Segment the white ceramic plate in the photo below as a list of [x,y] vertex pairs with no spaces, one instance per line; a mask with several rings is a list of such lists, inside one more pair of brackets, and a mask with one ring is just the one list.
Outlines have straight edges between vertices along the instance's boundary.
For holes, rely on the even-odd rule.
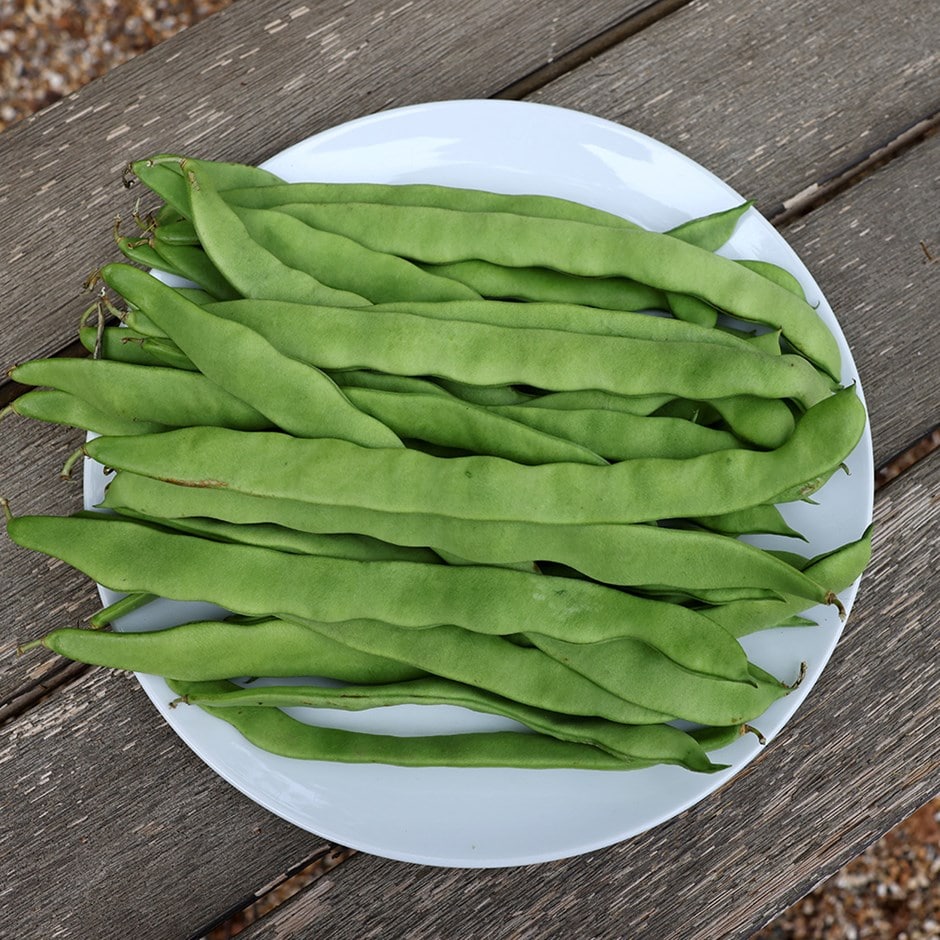
[[[493,867],[533,863],[576,855],[621,841],[675,816],[726,783],[761,750],[751,734],[716,755],[732,768],[708,777],[668,766],[627,773],[394,767],[303,762],[266,754],[244,741],[232,728],[194,708],[167,708],[172,695],[160,678],[140,675],[141,684],[169,724],[210,767],[253,800],[287,820],[326,839],[389,858],[442,866]],[[651,229],[664,230],[691,218],[739,204],[743,197],[693,161],[645,135],[586,114],[530,103],[470,100],[419,105],[369,116],[313,136],[263,164],[288,180],[424,182],[510,192],[538,192],[567,198],[619,213]],[[809,665],[800,689],[773,706],[757,723],[769,741],[780,731],[816,683],[842,629],[831,607],[810,612],[820,627],[768,631],[745,640],[751,659],[787,681],[796,677],[801,661]],[[868,430],[848,462],[852,475],[837,474],[818,495],[819,506],[788,506],[787,519],[810,538],[803,550],[814,555],[861,536],[871,519],[873,486],[871,442]],[[794,273],[838,340],[844,361],[843,383],[857,381],[855,365],[833,313],[810,274],[779,234],[753,208],[744,216],[723,254],[773,261]],[[344,727],[405,734],[505,727],[510,723],[447,707],[403,706],[373,714],[319,713],[318,720]],[[125,619],[122,629],[149,629],[216,612],[213,608],[162,602]],[[98,503],[106,480],[100,467],[86,461],[86,506]],[[855,597],[857,583],[842,598],[847,610]],[[119,596],[102,589],[106,604]]]

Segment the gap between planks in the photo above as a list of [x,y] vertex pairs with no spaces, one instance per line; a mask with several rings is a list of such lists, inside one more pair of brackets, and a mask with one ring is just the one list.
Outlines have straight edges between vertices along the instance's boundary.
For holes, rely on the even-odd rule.
[[565,74],[689,4],[692,0],[655,0],[650,5],[614,24],[596,36],[514,82],[492,96],[496,99],[517,100],[527,96]]

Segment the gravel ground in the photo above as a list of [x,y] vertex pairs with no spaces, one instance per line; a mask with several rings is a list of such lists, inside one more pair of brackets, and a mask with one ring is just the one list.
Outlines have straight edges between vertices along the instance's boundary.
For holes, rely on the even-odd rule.
[[[228,5],[233,0],[165,0],[146,3],[141,0],[97,0],[91,3],[68,0],[0,0],[0,131],[65,96],[106,71]],[[756,935],[754,940],[940,940],[940,797],[936,798]]]

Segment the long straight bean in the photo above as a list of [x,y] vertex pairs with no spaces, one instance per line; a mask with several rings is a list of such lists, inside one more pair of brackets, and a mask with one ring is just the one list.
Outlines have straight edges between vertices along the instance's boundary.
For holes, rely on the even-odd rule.
[[[291,758],[351,763],[381,763],[417,767],[441,765],[450,767],[579,768],[598,770],[621,771],[649,766],[649,762],[619,758],[591,745],[563,741],[546,735],[510,731],[474,732],[417,736],[382,735],[320,727],[302,722],[275,708],[221,707],[207,705],[201,706],[207,713],[228,722],[250,742],[261,749]],[[204,689],[225,690],[231,685],[218,683],[212,685],[169,681],[170,689],[182,697]]]
[[436,677],[426,677],[403,682],[338,688],[310,685],[259,685],[225,691],[190,692],[180,699],[188,704],[228,707],[329,708],[347,711],[361,711],[404,704],[425,705],[451,705],[511,719],[533,731],[563,740],[593,745],[622,758],[680,765],[700,773],[721,769],[709,760],[702,745],[687,732],[670,725],[631,726],[600,719],[566,716],[527,706],[464,684]]
[[[766,398],[793,398],[806,408],[832,393],[832,386],[808,361],[796,355],[766,356],[740,340],[734,349],[723,342],[669,342],[517,326],[502,326],[388,310],[379,315],[374,309],[344,308],[241,300],[208,310],[252,328],[277,348],[324,369],[369,368],[399,375],[435,375],[483,386],[522,384],[559,391],[597,388],[627,396],[662,392],[691,399],[724,397],[747,393]],[[733,340],[726,334],[707,332]]]
[[492,457],[437,458],[407,449],[365,448],[339,440],[302,440],[271,432],[245,434],[224,429],[189,428],[131,438],[100,437],[86,444],[86,453],[108,466],[198,486],[231,488],[245,493],[395,512],[417,512],[469,519],[563,523],[624,523],[725,513],[775,501],[779,494],[841,464],[860,439],[866,422],[866,413],[852,386],[819,403],[802,416],[789,440],[775,451],[728,450],[686,459],[644,458],[601,467],[567,463],[530,467]]
[[119,470],[107,489],[103,505],[120,513],[137,511],[153,517],[168,514],[182,516],[205,514],[249,526],[263,520],[323,533],[360,532],[383,541],[415,546],[428,546],[479,564],[515,564],[533,560],[558,562],[604,583],[638,587],[661,584],[689,591],[706,588],[765,588],[823,603],[834,587],[810,578],[787,563],[746,543],[714,533],[646,525],[573,525],[527,522],[512,523],[469,521],[428,514],[406,514],[304,503],[289,500],[246,495],[226,488],[209,490],[176,485]]

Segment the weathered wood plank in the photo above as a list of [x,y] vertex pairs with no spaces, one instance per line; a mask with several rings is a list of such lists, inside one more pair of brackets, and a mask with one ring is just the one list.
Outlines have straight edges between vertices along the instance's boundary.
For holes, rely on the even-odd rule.
[[[48,679],[50,670],[60,665],[58,657],[37,652],[25,660],[16,656],[17,645],[39,636],[55,625],[79,625],[99,608],[97,592],[84,576],[57,561],[24,551],[10,541],[4,533],[0,537],[0,588],[3,598],[3,622],[0,634],[0,708],[17,689]],[[3,441],[0,465],[0,494],[9,500],[12,511],[18,515],[36,512],[62,515],[82,509],[81,468],[76,469],[75,479],[60,480],[59,473],[65,459],[83,441],[83,434],[76,430],[7,415],[2,425]]]
[[633,127],[675,147],[707,167],[770,214],[786,200],[874,150],[912,124],[936,112],[940,92],[940,28],[930,0],[889,0],[869,12],[850,0],[795,0],[784,5],[737,2],[733,0],[698,0],[533,94],[532,99],[584,110]]
[[284,869],[285,861],[312,853],[322,841],[276,818],[225,784],[187,749],[163,721],[132,676],[95,668],[66,691],[51,698],[5,729],[0,740],[0,905],[6,922],[18,937],[184,938]]
[[81,283],[95,267],[118,257],[110,232],[116,214],[128,220],[135,202],[121,186],[121,169],[128,160],[167,150],[255,163],[318,131],[366,113],[425,100],[489,96],[650,4],[651,0],[588,0],[543,0],[523,5],[507,5],[496,0],[468,5],[427,0],[345,2],[334,0],[309,5],[288,0],[266,0],[249,4],[235,4],[0,135],[0,303],[7,316],[2,358],[7,362],[53,352],[74,338],[74,325],[88,298],[81,295]]
[[888,166],[872,174],[819,210],[783,228],[783,235],[802,258],[811,258],[811,270],[837,315],[856,360],[871,418],[876,467],[916,441],[940,421],[940,331],[936,330],[937,299],[940,294],[940,262],[929,262],[921,245],[933,246],[940,257],[940,217],[935,209],[940,203],[940,135],[936,135],[908,151]]
[[690,938],[743,939],[929,799],[940,789],[940,743],[930,731],[940,699],[940,674],[923,666],[937,661],[937,588],[933,573],[940,560],[940,457],[934,455],[884,489],[877,499],[875,553],[845,633],[827,669],[796,717],[750,768],[696,808],[642,836],[589,856],[538,866],[481,873],[407,865],[359,854],[245,932],[253,940],[288,940],[308,935],[376,937],[449,937],[536,938],[545,936]]

